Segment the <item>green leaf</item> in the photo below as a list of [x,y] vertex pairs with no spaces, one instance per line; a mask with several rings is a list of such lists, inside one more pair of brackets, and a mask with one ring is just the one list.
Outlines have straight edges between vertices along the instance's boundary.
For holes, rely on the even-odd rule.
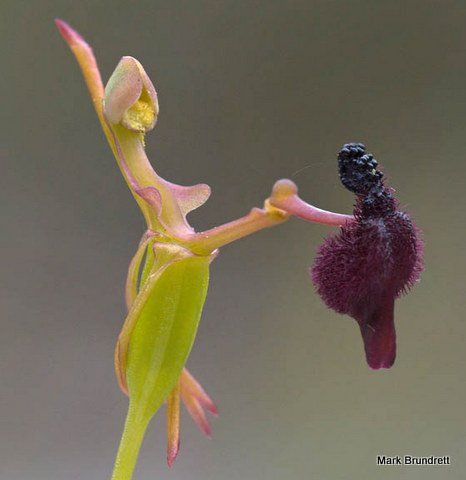
[[150,420],[170,394],[179,378],[194,341],[208,288],[209,276],[209,266],[213,256],[197,256],[181,247],[169,244],[155,243],[154,250],[149,247],[146,254],[146,264],[142,275],[140,290],[130,309],[118,341],[116,353],[119,368],[124,369],[126,376],[125,381],[128,388],[130,400],[128,413],[111,480],[130,480],[134,469],[145,431]]
[[177,254],[169,263],[157,269],[147,280],[141,292],[141,301],[136,300],[134,305],[135,311],[131,311],[129,316],[135,319],[130,334],[126,364],[126,378],[131,401],[144,417],[150,417],[157,411],[176,384],[193,344],[206,295],[208,286],[210,257],[189,255],[185,250],[181,255]]

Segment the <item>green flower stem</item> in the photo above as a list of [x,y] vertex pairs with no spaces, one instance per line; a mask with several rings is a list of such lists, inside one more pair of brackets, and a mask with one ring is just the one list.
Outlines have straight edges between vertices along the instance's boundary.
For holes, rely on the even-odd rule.
[[124,428],[115,462],[111,480],[131,480],[138,457],[141,446],[150,418],[146,417],[141,409],[138,409],[130,402]]
[[[176,235],[187,235],[193,230],[186,221],[178,203],[176,196],[172,190],[172,185],[157,174],[152,167],[144,149],[144,134],[130,131],[120,125],[112,125],[111,129],[116,150],[116,157],[129,186],[139,204],[149,210],[145,216],[150,230],[168,233],[166,229]],[[142,200],[140,193],[145,189],[150,189],[157,194],[155,204],[147,203],[147,200]]]
[[274,226],[284,222],[289,218],[286,212],[268,205],[266,201],[266,206],[264,209],[254,208],[246,215],[240,218],[209,230],[202,232],[188,235],[180,239],[182,244],[191,251],[199,255],[205,255],[212,252],[222,246],[266,228]]

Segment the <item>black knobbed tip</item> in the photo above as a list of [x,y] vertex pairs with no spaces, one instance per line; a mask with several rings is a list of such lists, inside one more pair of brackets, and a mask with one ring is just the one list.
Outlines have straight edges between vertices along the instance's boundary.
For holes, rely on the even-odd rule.
[[361,195],[366,195],[370,192],[375,194],[375,190],[383,190],[382,177],[383,179],[383,173],[377,170],[378,163],[374,158],[372,154],[366,152],[365,146],[361,143],[349,143],[344,145],[338,155],[338,159],[339,173],[342,184],[349,190],[354,193]]
[[345,188],[359,196],[358,207],[354,215],[371,216],[382,216],[395,210],[395,201],[392,194],[392,189],[385,186],[383,173],[377,169],[378,163],[371,153],[366,153],[365,145],[361,143],[348,143],[343,146],[338,155],[338,163],[340,179]]

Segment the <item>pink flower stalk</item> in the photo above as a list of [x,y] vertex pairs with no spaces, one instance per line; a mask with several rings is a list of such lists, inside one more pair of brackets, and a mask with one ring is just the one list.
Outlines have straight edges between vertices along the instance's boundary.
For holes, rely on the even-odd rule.
[[328,237],[319,249],[311,274],[317,291],[328,307],[340,313],[350,315],[358,322],[363,340],[367,362],[372,369],[389,368],[394,364],[396,353],[396,338],[394,322],[394,300],[407,291],[418,280],[423,267],[422,258],[423,248],[419,230],[407,214],[399,210],[398,202],[394,197],[394,190],[385,185],[382,172],[377,169],[377,163],[373,156],[365,153],[364,144],[345,144],[338,156],[340,178],[345,187],[357,195],[354,211],[355,221],[344,225],[338,234]]

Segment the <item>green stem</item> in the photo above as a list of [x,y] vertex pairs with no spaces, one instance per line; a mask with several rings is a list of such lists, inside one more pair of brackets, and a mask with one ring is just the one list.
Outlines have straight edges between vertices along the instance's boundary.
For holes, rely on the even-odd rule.
[[131,480],[138,457],[141,446],[149,420],[138,410],[130,403],[124,428],[117,455],[111,480]]
[[265,209],[253,208],[250,213],[238,219],[200,233],[189,234],[179,238],[183,246],[200,255],[206,255],[211,253],[218,248],[239,239],[252,234],[260,230],[280,224],[287,220],[289,216],[284,212],[272,206],[266,205]]

